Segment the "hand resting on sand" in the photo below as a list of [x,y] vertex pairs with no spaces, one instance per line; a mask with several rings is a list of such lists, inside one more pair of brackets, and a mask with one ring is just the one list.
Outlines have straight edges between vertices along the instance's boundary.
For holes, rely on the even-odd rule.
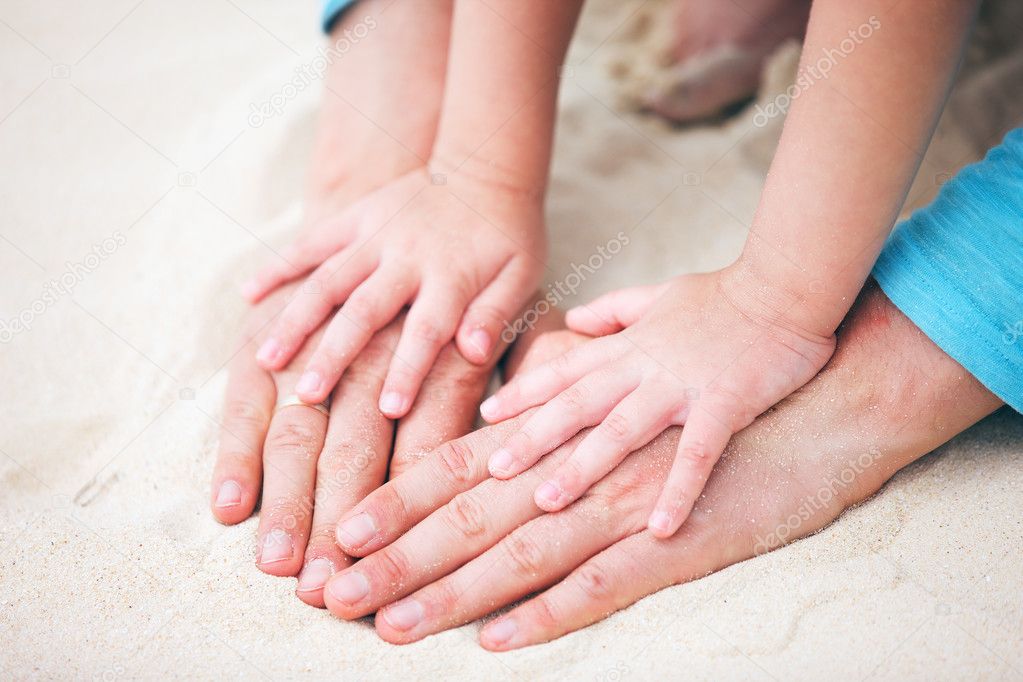
[[[535,485],[572,454],[582,436],[563,445],[524,475],[508,480],[489,479],[487,460],[518,422],[485,428],[445,445],[342,515],[337,538],[348,554],[366,557],[332,577],[323,593],[328,608],[342,618],[353,619],[376,612],[376,631],[389,642],[404,643],[477,619],[537,591],[546,590],[486,625],[480,633],[481,645],[498,651],[547,641],[601,619],[662,588],[695,579],[818,530],[846,509],[877,491],[895,472],[996,409],[1001,403],[914,327],[876,288],[867,287],[840,331],[838,349],[830,364],[810,383],[734,437],[686,523],[671,539],[656,539],[644,526],[670,468],[679,437],[678,429],[671,429],[634,454],[565,510],[547,515],[532,503]],[[531,347],[528,362],[541,361],[582,341],[579,335],[562,331],[544,336]]]

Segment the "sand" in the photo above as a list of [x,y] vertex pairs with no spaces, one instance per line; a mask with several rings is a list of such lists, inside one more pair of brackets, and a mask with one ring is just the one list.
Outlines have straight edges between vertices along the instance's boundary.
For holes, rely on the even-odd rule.
[[[950,678],[1023,678],[1020,508],[1023,504],[1023,419],[1003,410],[903,472],[876,496],[816,536],[688,585],[662,591],[601,623],[550,644],[497,656],[475,645],[476,623],[403,647],[382,643],[367,622],[344,623],[293,598],[294,580],[265,576],[253,566],[255,520],[228,529],[213,522],[206,507],[225,372],[244,307],[234,288],[269,244],[282,244],[294,228],[317,91],[307,88],[257,127],[250,125],[250,103],[265,101],[316,55],[314,3],[146,2],[39,3],[9,0],[0,4],[0,192],[2,196],[0,320],[21,317],[30,329],[2,329],[3,422],[0,431],[0,676],[66,678],[258,677],[563,679]],[[650,46],[666,22],[663,2],[594,0],[586,13],[567,69],[549,215],[553,237],[551,281],[560,279],[621,229],[633,236],[628,247],[580,285],[569,303],[616,287],[726,265],[741,246],[782,120],[754,126],[752,106],[727,123],[677,130],[634,112],[636,97],[655,81],[661,58]],[[1004,42],[1021,23],[992,22],[978,43],[913,190],[912,206],[926,201],[943,178],[982,153],[1020,112],[1021,60]],[[777,54],[759,103],[771,102],[791,81],[796,49],[788,46]]]

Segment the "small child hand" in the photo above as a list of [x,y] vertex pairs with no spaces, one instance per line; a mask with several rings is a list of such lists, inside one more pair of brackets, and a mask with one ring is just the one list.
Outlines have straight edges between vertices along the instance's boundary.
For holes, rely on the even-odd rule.
[[[569,313],[573,326],[607,334],[624,326],[624,330],[589,342],[556,359],[513,379],[480,407],[483,416],[489,423],[511,418],[533,406],[542,405],[488,462],[493,476],[507,479],[529,468],[538,459],[585,428],[596,425],[572,455],[535,493],[536,504],[549,512],[563,509],[627,457],[671,425],[685,425],[671,472],[647,525],[659,537],[669,537],[682,525],[731,436],[816,375],[832,355],[836,338],[810,334],[784,323],[784,314],[768,314],[758,297],[729,285],[721,272],[677,277],[654,302],[649,301],[658,288],[639,288],[608,295],[587,312],[576,309]],[[649,308],[633,325],[637,310]]]
[[[379,399],[381,412],[394,419],[408,413],[420,387],[442,347],[457,335],[458,350],[471,362],[484,364],[497,348],[503,323],[516,315],[536,289],[546,259],[541,198],[521,195],[479,182],[448,176],[442,181],[419,168],[371,194],[320,229],[317,238],[305,243],[296,270],[318,265],[283,312],[256,357],[266,369],[279,369],[289,362],[309,335],[340,305],[295,388],[302,401],[321,402],[375,332],[388,324],[407,305],[411,306]],[[274,286],[289,274],[265,273],[255,279]]]
[[599,297],[588,303],[571,309],[566,313],[565,322],[568,328],[578,333],[596,337],[617,333],[630,326],[643,317],[653,304],[671,285],[671,281],[660,284],[634,287],[616,290]]

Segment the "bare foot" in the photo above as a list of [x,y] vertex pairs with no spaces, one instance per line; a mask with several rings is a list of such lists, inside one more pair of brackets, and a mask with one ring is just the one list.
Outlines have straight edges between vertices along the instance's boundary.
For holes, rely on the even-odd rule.
[[679,0],[676,22],[676,40],[672,55],[676,61],[662,81],[648,96],[648,106],[658,114],[677,122],[688,122],[710,117],[753,95],[758,87],[764,62],[775,48],[786,40],[803,38],[811,4],[809,0],[747,0],[728,2],[704,2],[700,0]]

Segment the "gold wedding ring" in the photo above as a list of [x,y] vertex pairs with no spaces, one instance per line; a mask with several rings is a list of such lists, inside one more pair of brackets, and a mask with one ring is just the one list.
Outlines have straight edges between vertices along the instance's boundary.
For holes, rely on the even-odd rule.
[[329,417],[330,397],[319,403],[307,403],[301,400],[297,394],[290,394],[278,400],[274,411],[275,413],[287,407],[294,406],[302,406],[312,408]]

